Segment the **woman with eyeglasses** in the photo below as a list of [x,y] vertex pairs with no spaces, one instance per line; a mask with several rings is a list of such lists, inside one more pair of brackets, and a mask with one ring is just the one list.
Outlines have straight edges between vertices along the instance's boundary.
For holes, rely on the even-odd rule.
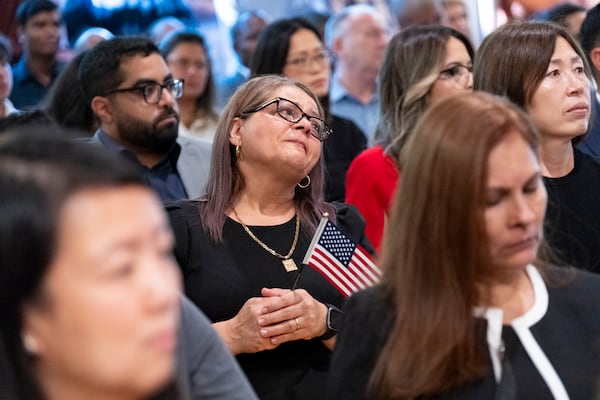
[[600,274],[600,209],[597,202],[600,197],[600,160],[582,152],[574,146],[587,131],[590,118],[590,84],[591,73],[584,53],[577,42],[565,28],[546,22],[511,23],[499,29],[487,37],[478,51],[475,62],[474,83],[476,89],[506,96],[529,114],[540,131],[541,137],[540,157],[544,182],[548,190],[549,202],[545,228],[546,237],[560,262]]
[[462,34],[450,28],[436,25],[417,25],[405,29],[394,36],[389,45],[382,64],[379,84],[381,116],[375,133],[376,145],[366,150],[353,161],[346,176],[346,202],[357,207],[366,220],[366,235],[377,250],[381,245],[384,229],[399,178],[400,170],[400,155],[418,120],[428,107],[447,97],[472,90],[472,79],[471,68],[474,51],[468,39]]
[[322,214],[326,211],[342,230],[356,242],[370,249],[364,241],[363,223],[356,210],[340,204],[335,207],[323,201],[324,166],[321,152],[322,142],[331,134],[317,97],[303,84],[282,76],[267,75],[251,79],[233,95],[221,116],[214,141],[207,195],[198,201],[184,201],[167,205],[176,238],[175,254],[183,270],[185,293],[212,321],[216,330],[237,359],[261,399],[320,399],[325,392],[331,349],[335,344],[336,324],[344,298],[327,280],[310,267],[299,268]]
[[180,118],[179,135],[191,135],[212,140],[215,133],[218,117],[214,109],[214,96],[215,90],[212,75],[212,68],[204,38],[196,30],[188,29],[181,31],[176,31],[166,36],[160,44],[159,49],[175,79],[180,79],[184,81],[184,89],[181,97],[177,100]]
[[329,94],[331,75],[330,59],[319,31],[309,22],[301,18],[291,18],[278,20],[268,25],[259,37],[252,64],[252,75],[277,74],[286,76],[305,84],[319,99],[325,111],[325,118],[333,133],[323,144],[323,152],[326,169],[326,183],[325,197],[327,201],[343,201],[345,196],[345,176],[348,168],[353,159],[365,149],[367,145],[366,137],[359,127],[350,120],[338,116],[329,112]]

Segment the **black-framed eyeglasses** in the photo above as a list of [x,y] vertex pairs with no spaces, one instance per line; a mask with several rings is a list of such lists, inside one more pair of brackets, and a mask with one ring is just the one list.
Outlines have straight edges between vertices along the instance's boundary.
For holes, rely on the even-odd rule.
[[276,111],[279,116],[285,120],[292,123],[296,123],[305,117],[312,125],[311,134],[320,141],[325,141],[332,132],[331,128],[326,123],[322,118],[307,114],[293,101],[281,97],[277,97],[261,104],[253,109],[240,113],[239,118],[245,118],[254,113],[258,112],[275,103],[277,108]]
[[128,88],[110,90],[103,95],[106,96],[116,93],[129,92],[138,92],[142,94],[146,103],[153,105],[159,103],[162,97],[163,89],[167,89],[176,100],[181,97],[183,93],[183,87],[184,81],[179,79],[173,79],[161,84],[154,82],[150,82],[136,85],[132,87]]
[[458,63],[451,65],[439,72],[439,78],[445,80],[451,79],[457,82],[461,82],[469,76],[471,76],[473,71],[473,67],[469,65],[465,65]]

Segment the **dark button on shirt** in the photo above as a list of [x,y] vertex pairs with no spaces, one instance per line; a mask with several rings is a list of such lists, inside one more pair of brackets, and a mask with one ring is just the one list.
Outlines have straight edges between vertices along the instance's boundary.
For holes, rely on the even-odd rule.
[[98,137],[106,149],[113,154],[119,154],[134,163],[138,168],[142,174],[146,182],[159,196],[162,201],[171,201],[189,198],[177,169],[177,163],[181,150],[180,144],[175,143],[174,145],[160,162],[154,166],[149,168],[140,163],[135,154],[125,148],[100,129]]
[[64,66],[64,63],[56,62],[51,79],[51,84],[46,86],[39,82],[27,67],[24,57],[21,57],[19,61],[12,67],[13,73],[13,88],[9,97],[11,101],[17,109],[24,110],[32,109],[39,105],[46,95],[51,85],[55,80]]

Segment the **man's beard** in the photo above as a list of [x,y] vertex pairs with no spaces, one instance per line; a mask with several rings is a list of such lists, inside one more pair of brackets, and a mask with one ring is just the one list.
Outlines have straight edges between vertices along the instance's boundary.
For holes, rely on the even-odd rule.
[[[179,117],[177,113],[174,109],[170,108],[164,108],[162,113],[156,119],[150,123],[146,121],[129,116],[122,115],[117,119],[116,124],[118,134],[122,142],[126,145],[132,147],[132,150],[162,155],[166,154],[172,147],[176,141],[178,133]],[[158,126],[164,119],[171,117],[175,117],[175,121]]]

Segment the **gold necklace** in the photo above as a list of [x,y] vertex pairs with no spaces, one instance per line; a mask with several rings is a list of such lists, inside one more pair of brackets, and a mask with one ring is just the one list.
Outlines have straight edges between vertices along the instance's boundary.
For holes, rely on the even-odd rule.
[[296,248],[299,236],[299,232],[300,222],[296,211],[295,215],[296,219],[294,239],[291,248],[288,253],[284,256],[269,247],[251,232],[251,231],[247,226],[241,219],[237,213],[235,209],[233,209],[233,213],[242,226],[246,233],[258,244],[264,249],[271,254],[281,260],[286,271],[289,272],[294,271],[298,269],[296,264],[291,257]]

